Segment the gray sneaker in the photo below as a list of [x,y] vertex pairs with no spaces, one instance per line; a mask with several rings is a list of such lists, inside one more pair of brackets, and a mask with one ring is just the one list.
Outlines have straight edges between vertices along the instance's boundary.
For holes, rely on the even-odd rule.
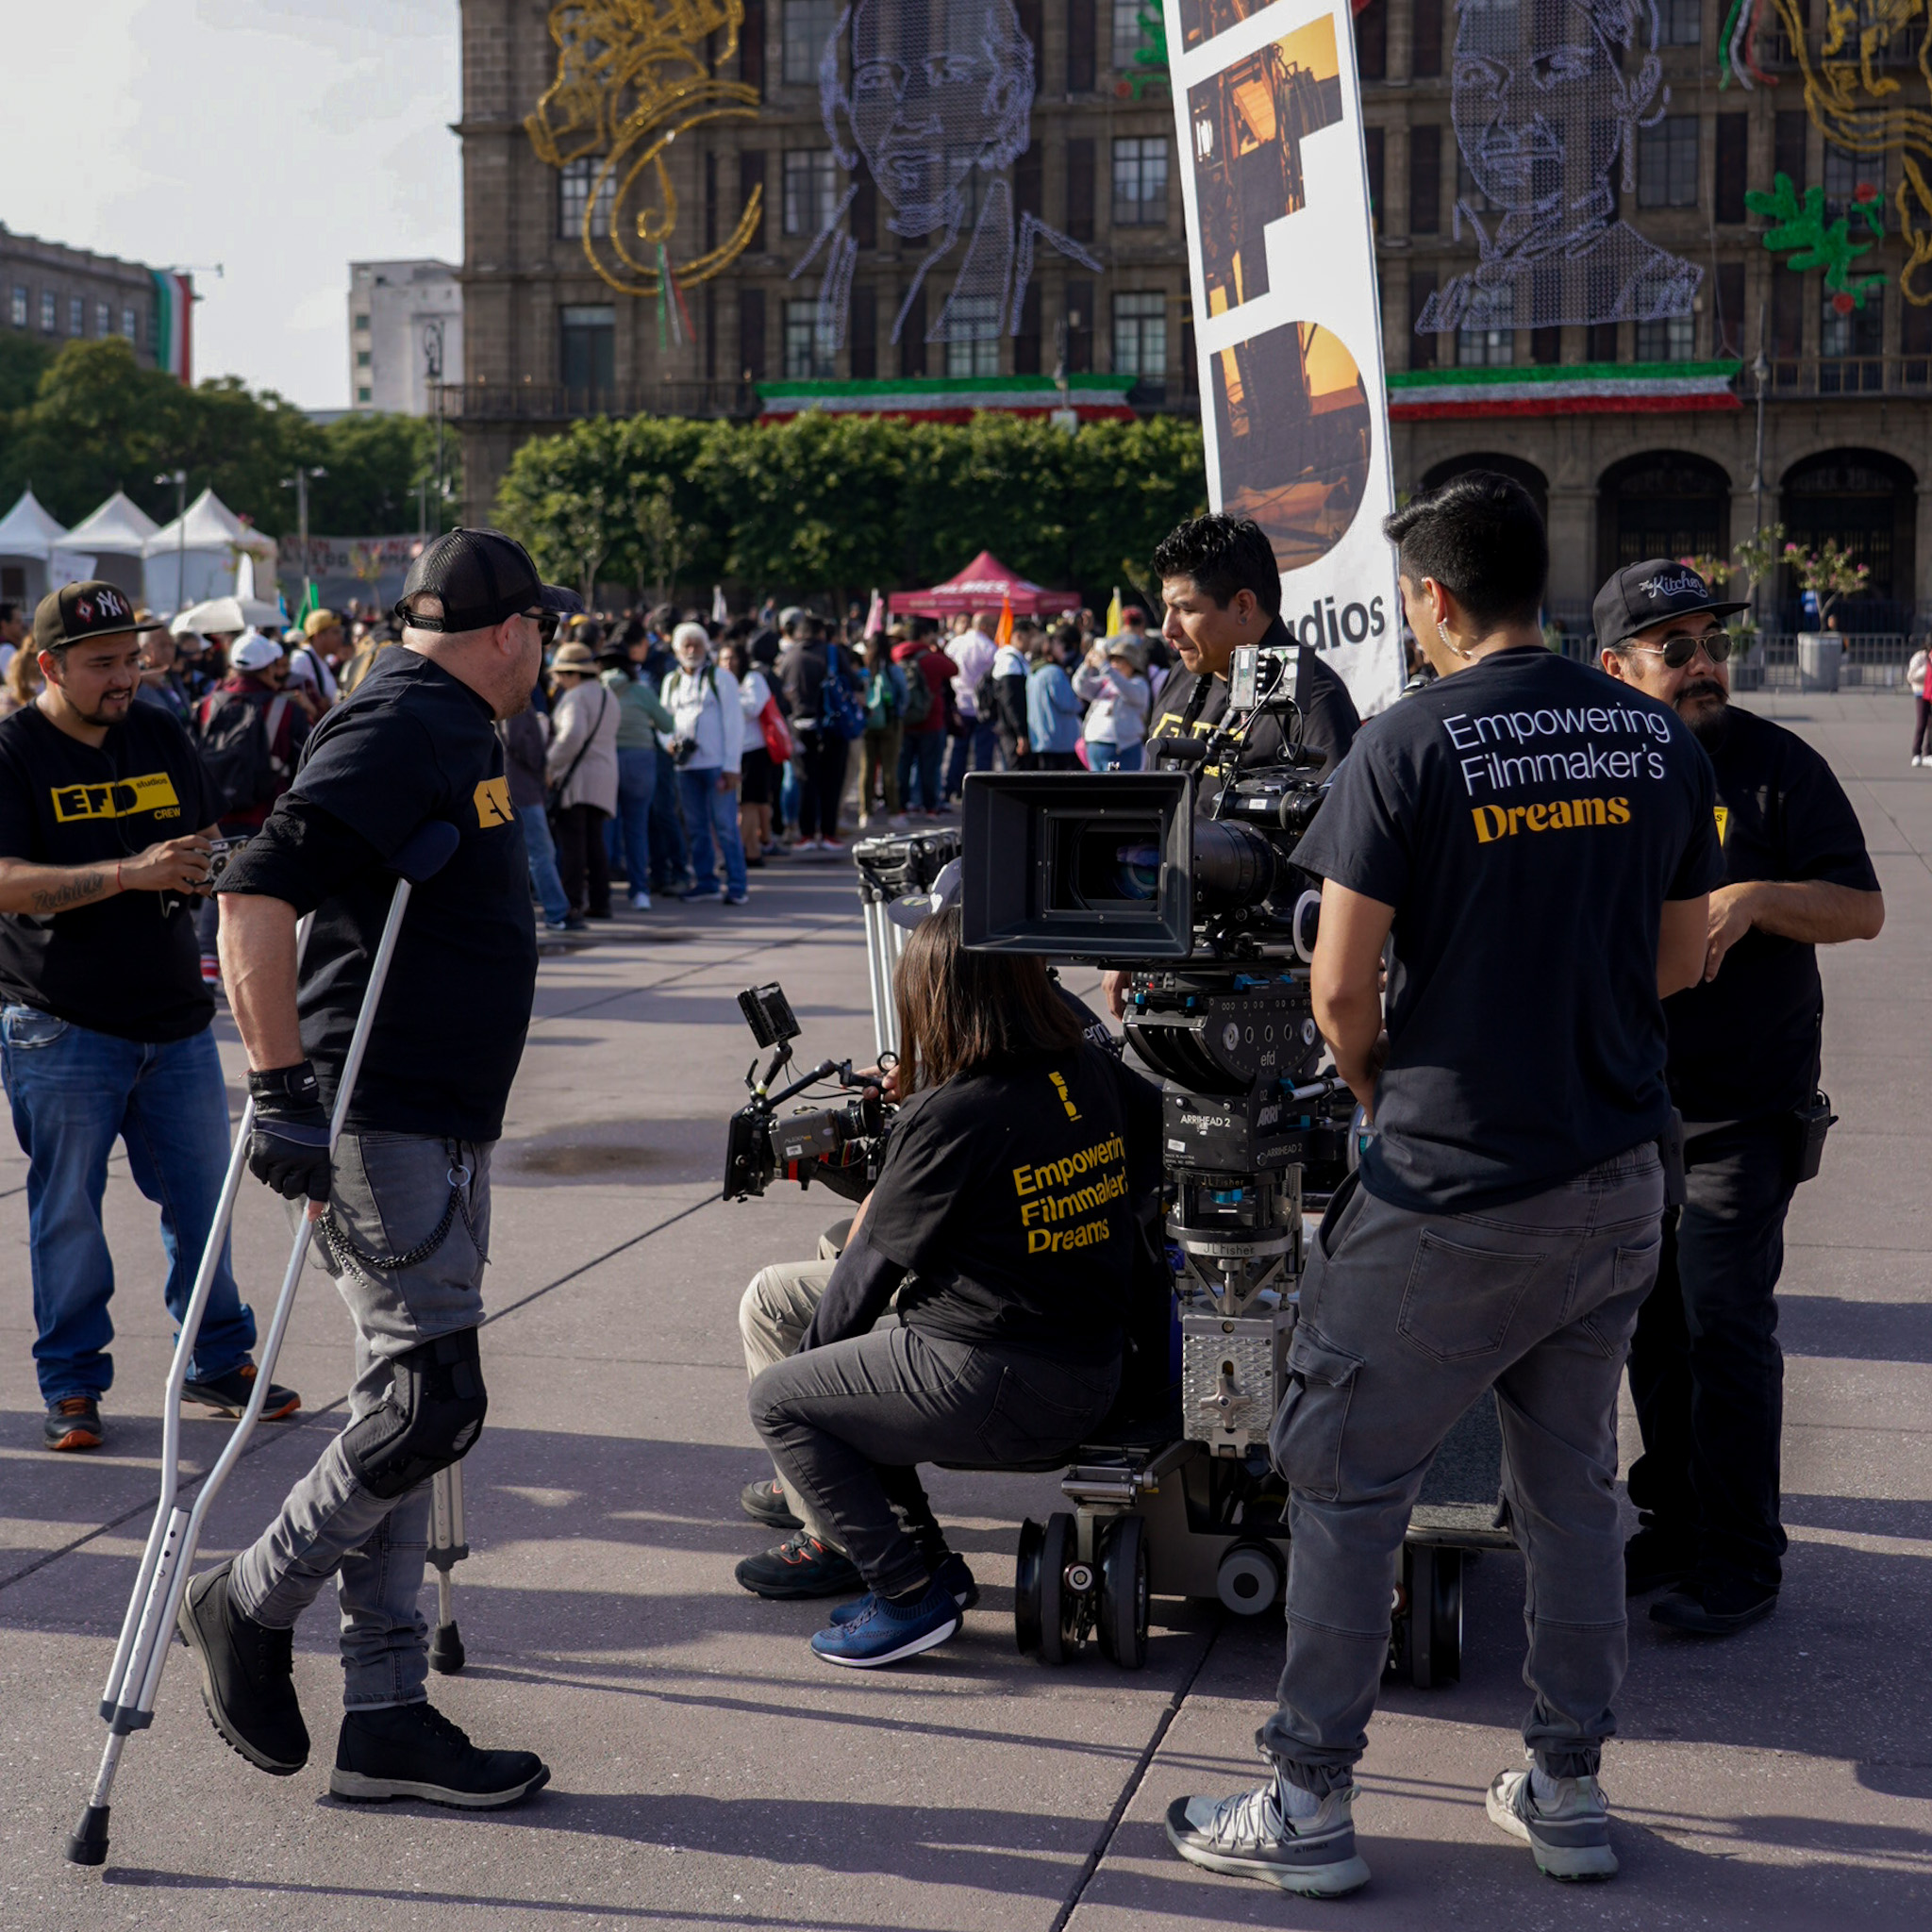
[[1286,1820],[1274,1778],[1259,1788],[1221,1800],[1201,1796],[1177,1798],[1167,1811],[1166,1827],[1170,1841],[1184,1859],[1218,1873],[1256,1879],[1307,1897],[1339,1897],[1358,1890],[1370,1880],[1369,1867],[1356,1853],[1351,1809],[1355,1788],[1348,1785],[1328,1794],[1311,1819]]
[[1607,1806],[1597,1780],[1591,1775],[1556,1780],[1557,1796],[1553,1806],[1541,1805],[1534,1795],[1529,1769],[1500,1772],[1488,1790],[1486,1807],[1490,1820],[1501,1829],[1528,1843],[1541,1873],[1563,1881],[1602,1880],[1615,1875],[1619,1866],[1609,1841]]

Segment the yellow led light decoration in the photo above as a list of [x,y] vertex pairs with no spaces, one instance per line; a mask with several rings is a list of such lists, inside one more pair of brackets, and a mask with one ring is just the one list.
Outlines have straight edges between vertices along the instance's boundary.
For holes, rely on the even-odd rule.
[[[549,33],[558,51],[556,76],[524,124],[539,159],[557,169],[591,157],[598,162],[584,206],[581,233],[585,254],[601,278],[620,293],[654,296],[659,292],[658,252],[676,230],[677,208],[667,152],[679,134],[720,118],[756,119],[758,96],[750,86],[718,77],[737,49],[744,13],[740,0],[561,0],[548,13]],[[676,284],[687,285],[716,275],[744,251],[759,220],[762,190],[755,186],[731,234],[716,248],[670,267]],[[703,42],[721,30],[724,37],[713,66],[704,58]]]

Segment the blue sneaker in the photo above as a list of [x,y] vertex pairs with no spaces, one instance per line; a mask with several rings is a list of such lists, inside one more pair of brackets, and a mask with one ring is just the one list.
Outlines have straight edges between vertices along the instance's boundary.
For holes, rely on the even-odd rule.
[[[963,1558],[950,1551],[935,1574],[935,1579],[948,1590],[962,1614],[975,1607],[980,1599],[976,1582]],[[848,1624],[870,1609],[875,1599],[870,1594],[858,1600],[835,1607],[829,1614],[832,1624],[838,1626]]]
[[958,1606],[944,1586],[934,1580],[916,1604],[901,1608],[874,1595],[865,1600],[862,1610],[846,1623],[817,1632],[810,1641],[813,1651],[827,1662],[855,1668],[871,1668],[890,1664],[941,1645],[956,1632],[961,1620]]

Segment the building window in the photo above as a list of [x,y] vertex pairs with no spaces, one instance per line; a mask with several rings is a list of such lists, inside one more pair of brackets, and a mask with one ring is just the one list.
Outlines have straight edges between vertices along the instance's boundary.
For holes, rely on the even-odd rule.
[[53,291],[43,290],[41,296],[40,310],[40,326],[42,331],[50,334],[57,331],[58,298]]
[[1657,0],[1657,11],[1659,28],[1658,44],[1695,47],[1701,44],[1701,0]]
[[1137,57],[1143,48],[1152,47],[1154,42],[1142,19],[1143,13],[1150,20],[1159,20],[1159,8],[1156,0],[1111,0],[1112,66],[1119,72],[1132,74],[1139,70]]
[[[830,332],[820,328],[818,316],[819,305],[815,299],[787,301],[784,311],[784,377],[789,380],[831,378],[837,374]],[[792,10],[788,7],[788,24]]]
[[782,79],[786,84],[815,84],[823,53],[839,22],[841,8],[838,0],[784,0],[783,20]]
[[1168,142],[1165,137],[1117,139],[1113,143],[1113,221],[1116,225],[1165,225],[1168,173]]
[[1369,0],[1355,10],[1354,21],[1358,75],[1363,80],[1384,80],[1387,73],[1387,25],[1389,8],[1388,0]]
[[355,315],[353,322],[353,326],[357,331],[367,332],[371,325],[371,316],[365,312]]
[[565,388],[593,396],[614,391],[615,307],[600,306],[563,307],[560,310],[560,377]]
[[788,236],[817,237],[829,224],[838,207],[839,186],[835,157],[830,150],[788,151],[783,157],[783,232]]
[[131,343],[139,343],[139,319],[137,309],[131,306],[123,306],[121,312],[121,334]]
[[1158,292],[1122,292],[1113,296],[1113,367],[1116,374],[1131,374],[1153,383],[1164,382],[1167,368],[1166,297]]
[[1883,320],[1882,294],[1875,291],[1868,296],[1864,308],[1841,312],[1828,297],[1824,303],[1821,320],[1820,359],[1853,358],[1877,358],[1882,352]]
[[1784,174],[1798,190],[1806,187],[1807,141],[1810,122],[1807,112],[1801,108],[1794,110],[1780,110],[1774,116],[1774,174]]
[[97,301],[95,305],[95,337],[104,339],[111,333],[112,325],[111,320],[112,312],[110,305],[105,301]]
[[[586,210],[596,188],[596,204],[591,214],[591,233],[593,239],[607,239],[610,231],[610,215],[617,177],[613,169],[597,184],[598,157],[586,157],[567,163],[558,173],[558,239],[575,240],[582,236]],[[368,317],[358,317],[358,327],[368,327]]]
[[1636,359],[1639,363],[1692,360],[1695,354],[1695,316],[1682,316],[1641,322],[1637,325]]
[[1654,125],[1639,131],[1639,205],[1642,208],[1692,208],[1698,204],[1699,120],[1695,115],[1669,116]]
[[1439,77],[1442,71],[1443,12],[1442,0],[1414,0],[1411,24],[1411,73],[1417,78]]
[[1094,239],[1095,201],[1095,143],[1091,138],[1077,137],[1069,139],[1066,144],[1067,232],[1074,241],[1090,242]]
[[950,377],[985,376],[1000,375],[999,341],[1001,315],[999,298],[990,296],[967,297],[956,296],[949,302],[945,319],[948,340],[946,345],[946,375]]
[[[1492,304],[1472,300],[1465,324],[1457,332],[1457,361],[1463,367],[1495,367],[1511,365],[1514,359],[1514,329],[1510,326],[1487,326],[1485,312]],[[1492,305],[1507,311],[1512,291],[1507,287],[1495,292],[1501,299]]]
[[369,404],[372,400],[372,389],[367,386],[358,386],[357,392],[357,399],[358,404]]
[[1721,224],[1742,224],[1746,218],[1745,193],[1747,185],[1748,115],[1741,112],[1719,114],[1716,119],[1714,186],[1714,219]]
[[25,287],[16,285],[11,290],[10,311],[11,325],[17,328],[25,328],[28,323],[28,291]]
[[357,352],[357,367],[361,368],[371,368],[372,353],[369,349],[361,349]]
[[1408,181],[1409,230],[1412,235],[1433,235],[1440,232],[1441,190],[1441,125],[1423,123],[1409,128]]
[[85,298],[76,295],[69,297],[68,311],[68,331],[71,336],[79,337],[85,333]]

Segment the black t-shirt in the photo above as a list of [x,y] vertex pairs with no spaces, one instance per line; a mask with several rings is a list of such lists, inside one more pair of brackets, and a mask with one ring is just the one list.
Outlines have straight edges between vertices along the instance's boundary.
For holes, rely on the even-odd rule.
[[225,874],[221,889],[277,896],[316,914],[301,973],[302,1037],[329,1107],[396,884],[386,863],[427,819],[448,820],[462,835],[454,858],[411,895],[349,1116],[351,1127],[493,1141],[501,1135],[503,1111],[521,1056],[533,1000],[537,958],[523,828],[509,796],[503,750],[485,700],[415,651],[389,650],[351,697],[326,713],[309,739],[293,786]]
[[1500,652],[1407,696],[1364,725],[1295,858],[1298,865],[1395,908],[1388,999],[1389,1060],[1375,1089],[1375,1133],[1362,1156],[1363,1183],[1377,1197],[1412,1211],[1470,1210],[1528,1197],[1662,1132],[1669,1122],[1664,1019],[1655,982],[1662,901],[1699,897],[1722,881],[1711,765],[1674,711],[1595,671],[1537,647]]
[[951,1340],[1018,1348],[1069,1361],[1106,1361],[1119,1354],[1135,1250],[1135,1203],[1158,1184],[1159,1095],[1151,1085],[1085,1041],[1068,1053],[1004,1062],[915,1095],[900,1112],[863,1224],[872,1248],[916,1277],[902,1291],[899,1309],[908,1324]]
[[[1361,723],[1344,682],[1311,648],[1300,650],[1294,699],[1302,713],[1303,749],[1323,754],[1322,766],[1304,774],[1317,780],[1326,776],[1346,754]],[[1158,692],[1147,734],[1149,741],[1163,735],[1206,737],[1226,714],[1229,688],[1226,678],[1176,670]],[[1244,737],[1239,761],[1243,772],[1283,762],[1284,719],[1270,712],[1257,719]],[[1208,810],[1218,797],[1226,774],[1217,766],[1204,767],[1196,793],[1196,810]],[[1261,637],[1262,646],[1286,648],[1295,641],[1276,618]]]
[[[160,841],[192,835],[213,826],[221,808],[192,742],[172,714],[157,704],[135,704],[97,748],[68,736],[30,705],[0,721],[0,856],[56,866],[112,866]],[[48,916],[0,915],[0,996],[110,1036],[157,1044],[191,1038],[209,1025],[213,1000],[202,980],[194,915],[200,900],[126,890],[102,901]]]
[[[1790,1110],[1809,1101],[1819,1075],[1823,993],[1814,946],[1753,928],[1724,956],[1716,978],[1666,1000],[1671,1093],[1688,1123],[1713,1124]],[[1728,707],[1721,737],[1704,743],[1715,769],[1724,883],[1823,880],[1863,891],[1879,890],[1856,813],[1825,760],[1795,734],[1772,721]]]

